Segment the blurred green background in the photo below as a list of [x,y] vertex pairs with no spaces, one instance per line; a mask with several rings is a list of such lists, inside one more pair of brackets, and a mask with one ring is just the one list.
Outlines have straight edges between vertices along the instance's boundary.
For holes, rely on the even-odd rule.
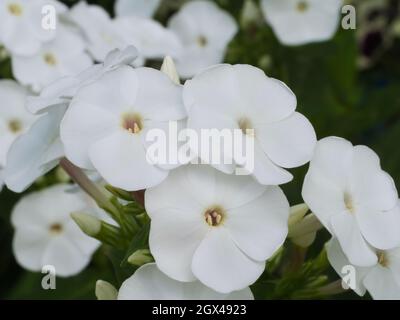
[[[297,47],[285,47],[280,44],[270,29],[261,17],[246,25],[241,24],[240,30],[227,50],[226,63],[246,63],[262,68],[268,75],[282,80],[294,91],[298,99],[298,110],[309,118],[313,124],[319,138],[332,135],[344,137],[355,144],[366,144],[375,150],[381,159],[383,169],[391,174],[398,187],[400,183],[400,0],[362,0],[353,2],[357,10],[357,30],[344,30],[339,28],[335,37],[331,41]],[[68,279],[57,279],[57,290],[44,291],[40,285],[42,274],[26,272],[17,265],[12,255],[12,239],[13,231],[10,225],[10,211],[20,196],[5,190],[0,193],[0,298],[17,299],[62,299],[94,299],[94,282],[98,279],[108,280],[116,284],[112,266],[100,249],[95,255],[89,267],[79,275]],[[292,206],[301,202],[301,186],[307,166],[294,170],[295,180],[283,187]],[[180,0],[164,0],[156,15],[156,19],[164,23],[186,1]],[[233,15],[240,22],[244,0],[217,0],[218,5]],[[11,78],[10,61],[6,60],[0,64],[0,78]],[[51,172],[49,176],[35,184],[27,193],[53,182],[55,173]],[[113,0],[87,1],[101,5],[113,15]],[[329,238],[327,234],[322,233],[316,246],[320,248],[323,241]],[[70,6],[79,1],[61,1]],[[150,62],[151,65],[157,66],[160,62]]]

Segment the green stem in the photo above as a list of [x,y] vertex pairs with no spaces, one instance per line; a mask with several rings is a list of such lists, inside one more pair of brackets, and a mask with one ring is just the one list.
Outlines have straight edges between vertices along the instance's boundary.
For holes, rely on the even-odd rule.
[[342,281],[341,279],[330,283],[320,288],[319,287],[318,294],[324,296],[329,296],[339,294],[346,292],[346,288],[345,290],[342,285]]

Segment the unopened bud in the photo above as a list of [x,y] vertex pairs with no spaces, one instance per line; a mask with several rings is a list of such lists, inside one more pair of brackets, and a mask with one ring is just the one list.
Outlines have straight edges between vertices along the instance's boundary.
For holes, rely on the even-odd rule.
[[95,294],[98,300],[116,300],[118,295],[118,292],[114,286],[108,282],[101,280],[96,281]]
[[130,257],[129,255],[128,262],[131,264],[137,266],[141,266],[147,263],[153,262],[153,258],[149,250],[147,249],[142,249],[135,251]]
[[91,215],[81,212],[76,212],[71,214],[72,218],[82,231],[86,234],[91,237],[97,237],[101,230],[101,221],[95,217]]
[[173,60],[170,56],[166,56],[164,59],[164,60],[161,67],[161,71],[167,75],[174,83],[179,84],[180,84],[180,80],[175,64]]

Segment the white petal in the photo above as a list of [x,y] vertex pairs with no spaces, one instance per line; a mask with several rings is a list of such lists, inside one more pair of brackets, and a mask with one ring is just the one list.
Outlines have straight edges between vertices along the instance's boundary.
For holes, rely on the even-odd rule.
[[227,230],[218,227],[218,230],[212,230],[199,246],[194,255],[192,265],[192,270],[195,276],[205,285],[221,293],[227,293],[245,288],[255,282],[262,273],[265,267],[265,262],[257,262],[248,257],[239,249],[231,238]]
[[128,0],[117,0],[115,4],[115,11],[117,16],[133,15],[137,16],[150,17],[154,14],[161,1],[162,0],[134,0],[136,1]]
[[59,276],[63,277],[67,277],[75,275],[82,271],[86,267],[90,261],[90,255],[86,255],[78,248],[75,245],[70,239],[63,235],[61,235],[53,238],[49,243],[44,254],[42,261],[42,265],[51,265],[55,267],[56,273]]
[[265,125],[260,125],[255,128],[256,139],[259,141],[265,152],[273,162],[280,166],[287,168],[294,168],[305,164],[312,158],[314,149],[316,142],[316,135],[314,129],[309,121],[302,115],[296,112],[293,115],[281,121]]
[[266,191],[258,198],[240,207],[228,210],[226,220],[224,224],[229,231],[233,239],[241,250],[254,260],[263,261],[271,257],[278,248],[282,245],[286,238],[288,229],[289,204],[285,196],[279,187],[268,187]]
[[331,180],[327,179],[325,174],[322,174],[320,169],[314,169],[312,164],[304,180],[302,191],[302,197],[308,206],[326,228],[332,233],[330,222],[330,217],[338,213],[346,211],[346,208],[344,198],[344,191]]
[[29,270],[34,271],[40,271],[43,266],[42,263],[42,257],[48,245],[49,239],[49,234],[46,234],[43,229],[35,227],[29,227],[27,226],[22,228],[18,228],[15,232],[13,240],[13,251],[17,261],[20,265]]
[[297,103],[296,97],[286,84],[278,80],[267,77],[261,69],[248,65],[239,65],[233,65],[236,83],[236,87],[240,96],[239,101],[235,102],[240,104],[243,115],[248,117],[255,127],[260,124],[271,123],[284,119],[291,115],[295,110]]
[[380,210],[390,210],[397,204],[398,198],[398,194],[393,179],[385,172],[381,170],[379,158],[375,152],[366,146],[355,146],[354,148],[352,164],[352,188],[354,191],[354,200],[366,206]]
[[180,120],[186,117],[186,112],[183,105],[182,96],[182,88],[174,83],[169,77],[162,72],[151,68],[139,68],[134,70],[137,75],[139,85],[136,98],[134,105],[145,118],[157,121]]
[[336,137],[327,137],[319,141],[314,151],[314,155],[309,166],[314,170],[318,170],[319,174],[324,176],[328,180],[342,190],[345,190],[348,184],[348,180],[352,171],[352,166],[353,148],[352,144],[344,139]]
[[252,173],[254,177],[260,184],[267,185],[278,185],[290,182],[293,178],[292,174],[274,164],[268,157],[261,148],[261,147],[257,141],[255,141],[254,148],[254,169]]
[[89,150],[89,157],[94,166],[106,181],[112,185],[128,191],[142,190],[158,184],[168,176],[168,172],[150,164],[146,158],[146,152],[141,137],[135,134],[132,134],[125,130],[121,129],[120,130],[94,143]]
[[59,158],[63,157],[63,151],[59,144],[59,124],[66,110],[62,107],[51,111],[38,119],[32,126],[28,132],[18,138],[11,147],[7,159],[7,165],[4,171],[4,178],[8,188],[16,192],[21,192],[27,188],[38,178],[48,172],[56,166]]
[[397,206],[391,210],[387,211],[378,211],[369,207],[363,206],[355,214],[363,236],[373,247],[380,249],[385,250],[400,246],[400,208]]
[[334,234],[340,243],[343,250],[352,265],[353,264],[362,267],[367,267],[375,265],[377,262],[377,257],[374,251],[364,239],[358,226],[356,218],[351,214],[347,212],[344,212],[331,216],[331,227]]
[[196,279],[191,270],[191,266],[194,253],[208,231],[207,224],[202,219],[201,214],[195,215],[176,209],[165,209],[161,212],[152,220],[149,241],[150,249],[159,269],[170,277],[179,281],[193,281]]
[[165,180],[156,186],[146,190],[145,195],[145,199],[146,211],[153,220],[163,213],[163,210],[175,209],[179,209],[186,214],[194,216],[200,215],[202,211],[208,204],[210,198],[213,199],[213,195],[215,179],[210,173],[211,170],[205,166],[195,167],[187,166],[173,170]]
[[400,300],[400,286],[396,282],[394,278],[390,269],[378,265],[372,269],[364,279],[364,284],[368,291],[371,295],[374,300]]
[[333,237],[326,245],[328,259],[331,265],[339,276],[343,278],[347,273],[346,269],[342,268],[346,266],[351,266],[355,268],[355,286],[354,290],[359,296],[363,296],[367,290],[364,286],[363,281],[365,276],[372,268],[365,268],[352,266],[343,252],[343,251],[338,240]]
[[167,277],[166,275],[159,271],[156,264],[150,263],[139,268],[131,277],[124,281],[119,291],[118,298],[120,300],[222,300],[227,299],[238,300],[252,300],[253,296],[249,288],[227,295],[218,293],[205,286],[198,281],[187,283],[179,282]]

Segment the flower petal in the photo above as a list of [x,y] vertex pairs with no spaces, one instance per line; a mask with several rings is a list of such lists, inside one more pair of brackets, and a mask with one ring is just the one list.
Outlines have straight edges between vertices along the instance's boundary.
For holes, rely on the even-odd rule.
[[334,234],[340,243],[343,250],[352,265],[353,264],[362,267],[367,267],[375,265],[377,262],[377,258],[376,254],[363,237],[359,229],[356,218],[351,214],[347,212],[342,212],[331,217],[331,227]]
[[378,211],[370,207],[364,206],[361,209],[357,210],[356,217],[363,236],[371,245],[378,249],[385,250],[400,246],[400,207],[398,206],[388,211]]
[[147,160],[144,146],[140,135],[132,134],[122,129],[98,141],[91,146],[89,150],[89,157],[94,166],[107,182],[114,186],[121,188],[128,191],[134,191],[148,188],[158,184],[168,176],[168,172],[150,164]]
[[289,204],[285,196],[279,187],[272,186],[267,188],[265,192],[255,200],[238,208],[228,210],[226,220],[224,224],[229,231],[233,239],[241,250],[254,260],[263,261],[271,257],[278,248],[282,245],[286,238],[288,231]]
[[265,267],[265,263],[255,261],[248,257],[239,249],[231,238],[227,230],[218,227],[218,230],[212,230],[204,240],[203,240],[193,256],[192,267],[193,274],[205,285],[221,293],[228,293],[233,291],[240,290],[250,285],[256,281],[262,273]]
[[289,117],[281,121],[265,125],[258,125],[255,130],[256,138],[260,143],[264,151],[275,164],[287,168],[294,168],[305,164],[312,158],[315,145],[316,145],[316,135],[314,129],[308,119],[296,112]]
[[191,269],[191,265],[194,253],[208,231],[207,224],[201,220],[201,214],[196,215],[188,214],[184,211],[173,209],[165,209],[152,220],[149,241],[150,249],[159,268],[170,277],[179,281],[193,281],[196,279],[193,274]]
[[400,300],[400,286],[396,282],[391,271],[387,268],[378,265],[372,269],[364,279],[364,284],[368,291],[371,295],[374,300]]

